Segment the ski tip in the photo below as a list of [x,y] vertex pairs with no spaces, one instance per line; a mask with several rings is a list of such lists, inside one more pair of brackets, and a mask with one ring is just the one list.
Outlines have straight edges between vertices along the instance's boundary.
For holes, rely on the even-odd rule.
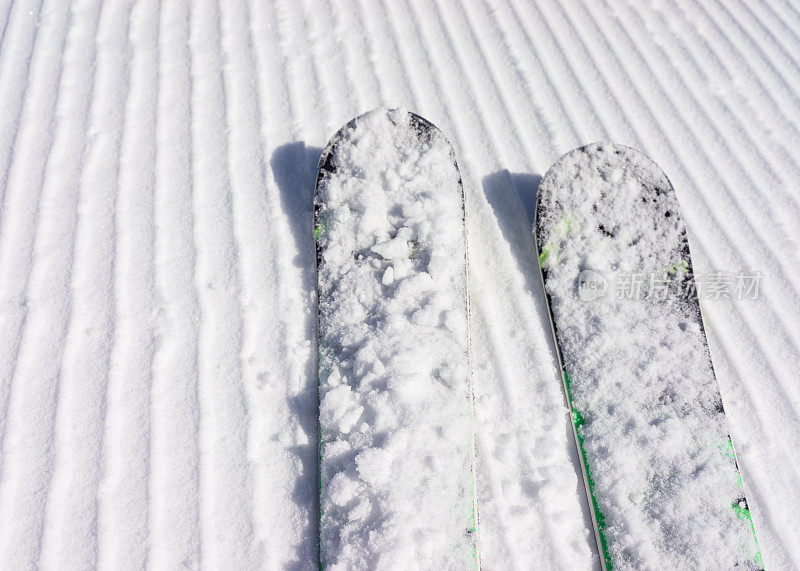
[[643,152],[633,147],[607,140],[602,140],[578,147],[567,152],[551,165],[539,183],[534,214],[533,232],[541,264],[548,258],[547,248],[541,233],[543,213],[554,190],[564,186],[568,166],[579,167],[587,166],[590,161],[595,168],[608,168],[610,176],[619,175],[609,166],[614,165],[623,168],[636,168],[650,179],[664,182],[667,188],[674,191],[672,184],[659,165]]
[[337,144],[350,132],[360,125],[372,121],[378,116],[384,116],[397,125],[407,125],[423,137],[434,131],[450,144],[446,136],[432,122],[420,115],[403,107],[392,108],[386,107],[381,107],[366,112],[350,120],[333,134],[321,154],[318,165],[319,173],[331,172],[335,167],[332,161]]
[[319,192],[323,181],[329,176],[337,171],[337,150],[340,144],[362,126],[369,128],[370,124],[386,124],[384,119],[399,127],[407,127],[409,131],[414,133],[419,141],[425,143],[430,142],[433,138],[446,144],[449,149],[450,157],[458,172],[459,183],[462,193],[462,219],[464,216],[463,207],[463,187],[460,171],[452,144],[444,133],[430,121],[422,116],[403,107],[394,108],[382,107],[366,112],[350,120],[333,134],[324,148],[320,156],[315,184],[314,203],[314,238],[317,243],[326,232],[326,222],[320,214],[320,203]]

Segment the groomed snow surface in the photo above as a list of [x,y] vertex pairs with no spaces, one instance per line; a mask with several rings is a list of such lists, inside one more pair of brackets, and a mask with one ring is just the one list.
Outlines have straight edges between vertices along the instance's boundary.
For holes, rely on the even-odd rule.
[[471,356],[473,367],[479,548],[482,569],[589,568],[598,564],[539,279],[531,228],[538,178],[565,152],[593,141],[610,140],[639,149],[661,166],[675,187],[689,233],[695,273],[761,273],[758,299],[701,300],[708,341],[766,568],[800,567],[800,459],[800,315],[800,99],[800,12],[788,0],[647,3],[615,2],[396,0],[323,2],[278,0],[0,0],[0,561],[5,568],[314,568],[318,550],[317,329],[313,195],[317,160],[332,134],[352,118],[377,107],[404,107],[435,123],[452,143],[463,177],[468,238]]

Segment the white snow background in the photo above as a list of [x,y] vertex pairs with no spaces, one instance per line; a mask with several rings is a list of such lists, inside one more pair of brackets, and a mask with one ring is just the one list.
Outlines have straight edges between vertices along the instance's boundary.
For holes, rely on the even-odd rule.
[[317,440],[316,318],[312,202],[316,162],[329,136],[352,117],[379,106],[404,106],[435,123],[454,144],[466,194],[478,465],[479,542],[484,569],[589,568],[596,563],[588,514],[553,351],[530,230],[538,180],[562,152],[604,138],[642,150],[670,176],[682,205],[696,272],[761,272],[758,300],[702,300],[710,346],[766,567],[779,570],[800,566],[800,349],[800,10],[787,0],[672,2],[559,1],[347,0],[329,3],[282,0],[0,0],[0,568],[315,568],[317,553]]

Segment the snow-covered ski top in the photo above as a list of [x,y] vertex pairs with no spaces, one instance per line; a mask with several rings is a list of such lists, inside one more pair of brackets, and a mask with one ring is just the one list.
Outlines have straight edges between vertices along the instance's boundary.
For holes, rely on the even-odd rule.
[[760,559],[706,342],[697,298],[692,295],[693,278],[686,229],[672,186],[660,168],[643,154],[624,146],[601,142],[578,149],[563,156],[548,172],[540,184],[536,230],[545,287],[563,367],[564,378],[593,507],[601,550],[606,566],[627,569],[719,569],[760,567]]
[[472,412],[468,348],[463,196],[459,171],[450,144],[434,126],[406,110],[378,110],[357,118],[337,133],[321,157],[315,202],[319,303],[320,478],[320,564],[335,569],[476,568]]

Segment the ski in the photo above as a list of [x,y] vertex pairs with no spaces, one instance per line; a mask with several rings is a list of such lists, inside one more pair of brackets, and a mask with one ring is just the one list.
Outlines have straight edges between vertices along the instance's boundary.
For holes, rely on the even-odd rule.
[[470,378],[464,204],[461,177],[451,145],[435,125],[403,109],[378,109],[353,119],[334,135],[320,157],[314,205],[318,299],[319,450],[319,568],[478,568],[473,430],[473,398]]
[[637,150],[610,143],[598,143],[570,151],[549,169],[539,187],[534,228],[543,285],[590,508],[603,569],[682,568],[763,568],[762,562],[705,335],[684,221],[672,185],[658,166]]

